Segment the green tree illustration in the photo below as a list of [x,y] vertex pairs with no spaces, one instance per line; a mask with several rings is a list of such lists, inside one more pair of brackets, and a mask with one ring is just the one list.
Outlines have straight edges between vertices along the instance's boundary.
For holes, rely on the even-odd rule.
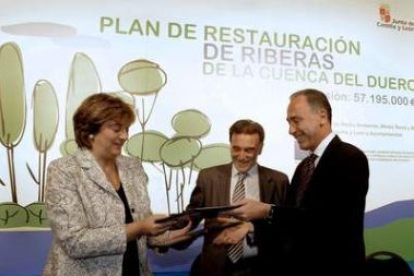
[[38,192],[38,202],[44,202],[45,198],[46,178],[47,152],[52,145],[58,128],[59,118],[59,111],[58,102],[54,88],[47,80],[39,80],[34,87],[33,96],[33,114],[34,122],[33,126],[34,142],[36,148],[38,152],[38,171],[37,178],[27,162],[26,165],[32,178],[39,187]]
[[[17,192],[17,185],[14,161],[14,149],[20,142],[24,132],[26,120],[26,108],[24,84],[24,78],[22,60],[20,49],[17,44],[10,42],[3,44],[0,48],[0,142],[7,149],[7,153],[10,181],[12,202],[18,203]],[[4,185],[4,181],[0,182]]]
[[[120,70],[118,74],[118,80],[121,87],[127,92],[139,98],[136,109],[136,114],[143,134],[141,148],[141,154],[140,158],[142,159],[144,153],[145,143],[145,134],[146,126],[152,114],[160,91],[167,83],[167,75],[158,64],[148,60],[142,59],[134,60],[124,65]],[[146,100],[150,101],[150,106],[147,110]]]
[[63,156],[76,152],[77,146],[74,140],[74,132],[72,118],[75,111],[83,100],[89,96],[101,92],[101,82],[95,66],[92,60],[84,53],[76,53],[72,61],[70,72],[69,80],[66,103],[65,125],[66,131],[66,140],[61,143],[60,150]]

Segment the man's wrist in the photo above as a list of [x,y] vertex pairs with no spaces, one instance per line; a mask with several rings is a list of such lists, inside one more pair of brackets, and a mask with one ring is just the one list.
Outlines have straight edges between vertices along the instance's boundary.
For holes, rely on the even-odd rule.
[[270,208],[268,212],[265,217],[265,218],[267,221],[267,222],[271,223],[273,220],[274,212],[276,205],[272,204],[271,203]]
[[254,231],[254,224],[251,222],[247,222],[248,230],[249,233],[253,233]]

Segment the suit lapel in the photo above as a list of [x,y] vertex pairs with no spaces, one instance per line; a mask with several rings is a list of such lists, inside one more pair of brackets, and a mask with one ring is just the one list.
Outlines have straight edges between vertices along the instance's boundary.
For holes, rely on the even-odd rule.
[[268,190],[268,185],[266,185],[269,181],[269,180],[268,176],[264,173],[262,168],[259,164],[258,167],[259,185],[259,191],[260,201],[263,202],[268,202],[266,195],[270,195],[271,193],[272,192]]
[[332,161],[332,152],[341,142],[340,138],[336,135],[329,144],[321,156],[319,161],[309,182],[307,190],[304,195],[303,202],[310,195],[313,199],[314,195],[313,191],[320,190],[323,185],[326,172],[330,170],[329,166]]
[[131,186],[131,184],[130,182],[132,178],[131,176],[131,172],[129,169],[127,162],[123,161],[125,160],[121,158],[117,158],[116,161],[119,177],[122,185],[123,185],[125,192],[127,192]]
[[264,170],[262,169],[264,168],[259,165],[258,164],[259,184],[259,191],[260,201],[263,202],[272,202],[279,203],[280,200],[279,195],[275,197],[275,190],[273,189],[277,189],[278,185],[277,180],[274,178]]
[[320,170],[321,171],[325,171],[324,167],[328,164],[329,164],[332,157],[332,152],[334,148],[338,146],[341,142],[340,138],[336,135],[328,145],[327,147],[320,158],[320,159],[317,166],[316,167],[313,175],[312,176],[311,181],[318,176]]
[[[310,179],[307,190],[304,195],[303,201],[305,201],[310,191],[316,188],[314,183],[318,183],[317,179],[320,177],[321,173],[326,172],[326,166],[331,162],[332,154],[332,150],[340,144],[341,142],[340,138],[336,135],[328,145],[320,158],[313,174]],[[297,173],[299,168],[302,164],[303,160],[302,160],[297,167],[294,174],[290,187],[291,192],[288,194],[288,198],[287,200],[289,203],[294,205],[295,203],[296,194],[298,182],[298,177]]]
[[79,151],[76,157],[77,160],[80,165],[85,176],[94,183],[99,186],[111,193],[117,194],[110,182],[106,179],[105,175],[93,156],[89,150],[84,149]]
[[219,167],[217,173],[214,173],[213,184],[215,187],[213,190],[214,194],[213,197],[217,199],[219,199],[218,205],[224,205],[231,204],[230,194],[231,180],[232,174],[231,176],[232,168],[232,163]]
[[218,183],[220,183],[218,187],[222,187],[222,189],[219,189],[221,194],[224,195],[224,202],[220,203],[223,205],[231,204],[232,202],[230,196],[231,181],[232,175],[231,176],[232,170],[232,163],[229,164],[223,168],[223,173],[218,174],[219,176]]

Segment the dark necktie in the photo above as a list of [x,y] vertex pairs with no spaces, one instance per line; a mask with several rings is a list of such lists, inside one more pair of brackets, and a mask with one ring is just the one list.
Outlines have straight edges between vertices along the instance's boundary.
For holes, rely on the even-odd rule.
[[[232,198],[232,203],[235,203],[245,198],[245,186],[244,181],[247,176],[247,173],[239,173],[238,176],[238,180],[235,186],[234,192]],[[227,252],[230,259],[233,263],[235,263],[242,257],[243,253],[243,241],[242,239],[239,243],[232,245],[229,247]]]
[[304,195],[305,191],[307,190],[310,179],[314,171],[315,167],[315,160],[318,156],[316,155],[312,153],[312,154],[305,158],[299,169],[298,174],[298,184],[296,194],[296,206],[300,205]]

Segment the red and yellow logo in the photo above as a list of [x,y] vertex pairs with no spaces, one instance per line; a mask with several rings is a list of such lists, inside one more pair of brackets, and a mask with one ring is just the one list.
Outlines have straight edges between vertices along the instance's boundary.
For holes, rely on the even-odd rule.
[[389,23],[391,20],[390,6],[386,4],[381,4],[379,8],[379,12],[381,21],[385,23]]

